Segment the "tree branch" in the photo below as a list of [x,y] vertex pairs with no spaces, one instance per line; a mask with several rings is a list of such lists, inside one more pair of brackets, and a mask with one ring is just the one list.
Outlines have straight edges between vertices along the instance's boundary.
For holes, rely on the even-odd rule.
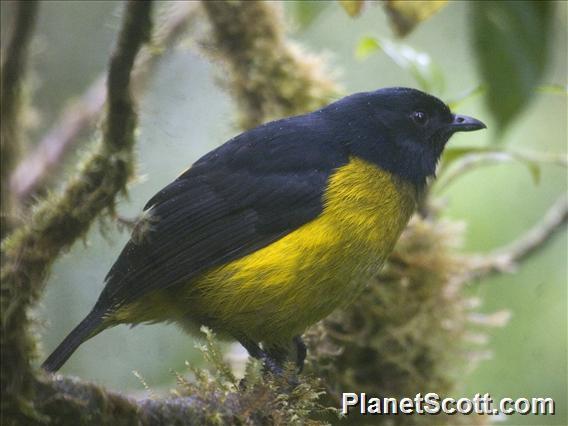
[[339,91],[336,85],[325,72],[321,59],[303,52],[297,46],[286,40],[284,33],[284,25],[274,5],[269,2],[220,0],[222,1],[201,1],[210,21],[215,42],[208,51],[227,64],[229,75],[229,88],[238,106],[239,118],[239,126],[244,129],[251,128],[270,120],[302,113],[319,108],[337,96]]
[[510,272],[514,271],[518,263],[523,261],[531,255],[542,249],[551,239],[555,235],[563,229],[568,222],[568,198],[562,195],[547,212],[543,217],[541,221],[515,241],[486,255],[471,256],[471,265],[467,274],[467,280],[477,278],[486,277],[494,274]]
[[[22,160],[10,177],[10,190],[21,201],[26,199],[43,185],[47,176],[57,168],[70,148],[79,138],[80,134],[90,127],[94,125],[101,113],[106,100],[106,75],[102,74],[93,82],[77,102],[73,102],[69,107],[65,108],[59,119],[39,142],[32,152]],[[144,48],[138,56],[132,77],[132,87],[135,94],[143,91],[151,73],[161,57],[181,36],[196,15],[196,4],[191,2],[177,2],[172,5],[162,24],[158,26],[152,41],[152,47]]]
[[25,62],[27,49],[32,36],[38,9],[37,0],[22,2],[15,2],[15,20],[6,50],[2,52],[0,89],[1,93],[0,126],[0,156],[1,160],[0,171],[0,200],[1,204],[0,219],[0,240],[3,240],[5,236],[12,227],[13,199],[9,189],[9,176],[17,159],[20,146],[20,116],[22,83],[25,76]]
[[[261,378],[258,371],[248,376],[248,385],[239,387],[228,383],[219,376],[206,376],[198,372],[194,381],[189,382],[182,376],[178,374],[178,387],[173,395],[157,399],[148,398],[136,399],[119,394],[77,379],[58,375],[48,382],[41,381],[37,387],[36,408],[56,425],[106,425],[163,426],[222,425],[226,424],[249,425],[322,424],[314,421],[310,422],[310,415],[323,410],[317,403],[319,392],[314,380],[306,379],[307,383],[291,389],[286,378],[282,379],[267,377]],[[229,368],[228,365],[222,366],[216,365],[221,368]]]
[[538,176],[539,170],[537,165],[544,164],[554,165],[564,167],[568,167],[568,159],[565,155],[557,154],[545,154],[533,152],[497,151],[489,151],[473,152],[462,157],[455,161],[448,169],[442,168],[440,175],[435,184],[436,193],[440,193],[462,176],[483,166],[508,163],[514,160],[521,162],[528,166],[533,174]]
[[27,311],[38,299],[45,279],[54,260],[75,241],[85,234],[96,217],[106,209],[113,209],[117,193],[125,191],[126,185],[133,172],[133,155],[134,133],[137,123],[137,117],[131,95],[130,75],[136,56],[142,45],[150,39],[151,27],[151,2],[130,0],[127,4],[117,45],[111,58],[108,81],[108,97],[105,122],[102,140],[88,156],[77,176],[69,180],[62,194],[41,203],[27,224],[18,229],[4,241],[3,247],[5,258],[1,273],[1,326],[2,330],[1,345],[2,364],[1,375],[2,397],[2,416],[14,418],[25,423],[34,410],[26,407],[33,398],[35,378],[31,368],[31,360],[35,352],[35,340],[31,331],[31,320]]
[[[37,404],[36,408],[43,414],[58,424],[73,425],[131,425],[142,426],[199,425],[206,424],[208,411],[204,410],[198,398],[190,397],[182,397],[156,400],[150,399],[136,400],[77,379],[58,375],[53,380],[39,384],[36,398]],[[224,424],[230,423],[230,410],[226,409],[223,414],[220,409],[218,413]]]

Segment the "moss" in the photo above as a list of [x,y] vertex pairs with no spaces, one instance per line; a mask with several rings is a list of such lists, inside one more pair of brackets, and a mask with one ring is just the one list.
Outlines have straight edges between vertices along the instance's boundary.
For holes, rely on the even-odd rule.
[[299,384],[294,365],[289,364],[282,376],[276,377],[262,371],[261,363],[256,360],[249,360],[244,377],[240,382],[232,373],[231,367],[223,358],[222,353],[210,331],[205,329],[206,343],[200,347],[205,358],[213,368],[213,372],[191,368],[194,378],[190,380],[178,374],[178,386],[175,392],[176,397],[191,396],[194,400],[194,405],[199,407],[201,417],[209,424],[296,425],[320,425],[325,423],[319,419],[335,411],[321,404],[320,399],[324,392],[320,381],[312,376],[304,376]]
[[238,125],[244,129],[251,128],[270,120],[298,114],[316,109],[330,102],[340,92],[337,86],[329,77],[321,58],[307,53],[297,45],[285,39],[283,20],[278,9],[268,2],[252,1],[226,1],[202,2],[211,24],[215,43],[208,51],[224,65],[228,72],[227,87],[238,105]]
[[36,381],[30,364],[35,355],[36,340],[33,331],[33,324],[28,310],[39,298],[44,280],[56,258],[87,232],[91,224],[102,212],[114,209],[115,197],[126,189],[127,182],[133,173],[133,147],[137,117],[130,94],[129,78],[135,57],[140,48],[149,38],[151,26],[150,17],[151,4],[147,2],[131,2],[127,7],[117,49],[112,57],[108,81],[109,88],[106,120],[102,141],[93,148],[75,176],[68,181],[62,193],[49,197],[38,205],[27,223],[20,227],[2,242],[3,260],[1,275],[1,299],[2,411],[3,419],[30,416],[35,419],[39,414],[30,409]]
[[15,21],[6,47],[2,52],[2,60],[0,78],[1,92],[0,126],[0,204],[1,208],[0,215],[0,240],[4,239],[13,226],[14,207],[15,199],[9,190],[10,174],[17,161],[21,147],[21,133],[22,124],[21,113],[23,100],[22,92],[26,68],[26,61],[27,51],[34,29],[38,8],[38,1],[15,2]]

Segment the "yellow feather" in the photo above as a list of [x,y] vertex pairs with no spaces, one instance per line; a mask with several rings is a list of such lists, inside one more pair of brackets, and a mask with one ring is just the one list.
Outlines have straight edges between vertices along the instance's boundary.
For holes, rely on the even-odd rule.
[[356,298],[372,275],[376,274],[391,251],[415,208],[417,195],[413,186],[358,158],[352,158],[348,164],[337,169],[331,176],[324,198],[324,209],[320,216],[270,245],[251,254],[205,273],[185,286],[155,292],[116,313],[112,319],[118,322],[127,322],[134,317],[137,322],[175,320],[193,330],[196,323],[209,325],[219,333],[245,337],[257,342],[284,343],[333,311]]

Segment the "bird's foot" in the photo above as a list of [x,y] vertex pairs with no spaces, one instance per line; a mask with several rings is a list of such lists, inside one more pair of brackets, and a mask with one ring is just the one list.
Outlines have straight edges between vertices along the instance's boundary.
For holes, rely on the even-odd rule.
[[[266,349],[262,348],[256,343],[244,338],[238,339],[253,358],[259,359],[263,364],[262,372],[265,378],[271,378],[280,381],[284,379],[287,385],[292,389],[298,386],[300,383],[298,376],[302,371],[307,351],[306,346],[299,335],[293,338],[296,351],[296,355],[295,364],[297,369],[295,372],[293,368],[284,368],[284,363],[288,357],[289,353],[287,349],[282,347],[273,347]],[[239,384],[239,389],[245,389],[247,386],[246,380],[243,378]]]
[[302,373],[304,367],[304,363],[307,355],[307,348],[300,335],[298,335],[293,338],[293,342],[296,347],[296,365],[298,369],[298,374]]

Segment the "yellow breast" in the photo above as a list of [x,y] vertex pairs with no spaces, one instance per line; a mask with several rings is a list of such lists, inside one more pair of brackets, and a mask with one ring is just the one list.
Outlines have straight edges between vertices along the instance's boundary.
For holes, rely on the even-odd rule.
[[411,185],[360,159],[352,158],[348,164],[338,169],[331,175],[324,199],[324,210],[318,218],[306,224],[272,244],[249,255],[208,272],[186,287],[188,292],[177,307],[196,322],[203,322],[234,335],[244,335],[255,341],[279,342],[301,333],[310,325],[325,317],[336,308],[353,300],[371,276],[377,272],[392,249],[414,210],[416,202],[416,193]]

